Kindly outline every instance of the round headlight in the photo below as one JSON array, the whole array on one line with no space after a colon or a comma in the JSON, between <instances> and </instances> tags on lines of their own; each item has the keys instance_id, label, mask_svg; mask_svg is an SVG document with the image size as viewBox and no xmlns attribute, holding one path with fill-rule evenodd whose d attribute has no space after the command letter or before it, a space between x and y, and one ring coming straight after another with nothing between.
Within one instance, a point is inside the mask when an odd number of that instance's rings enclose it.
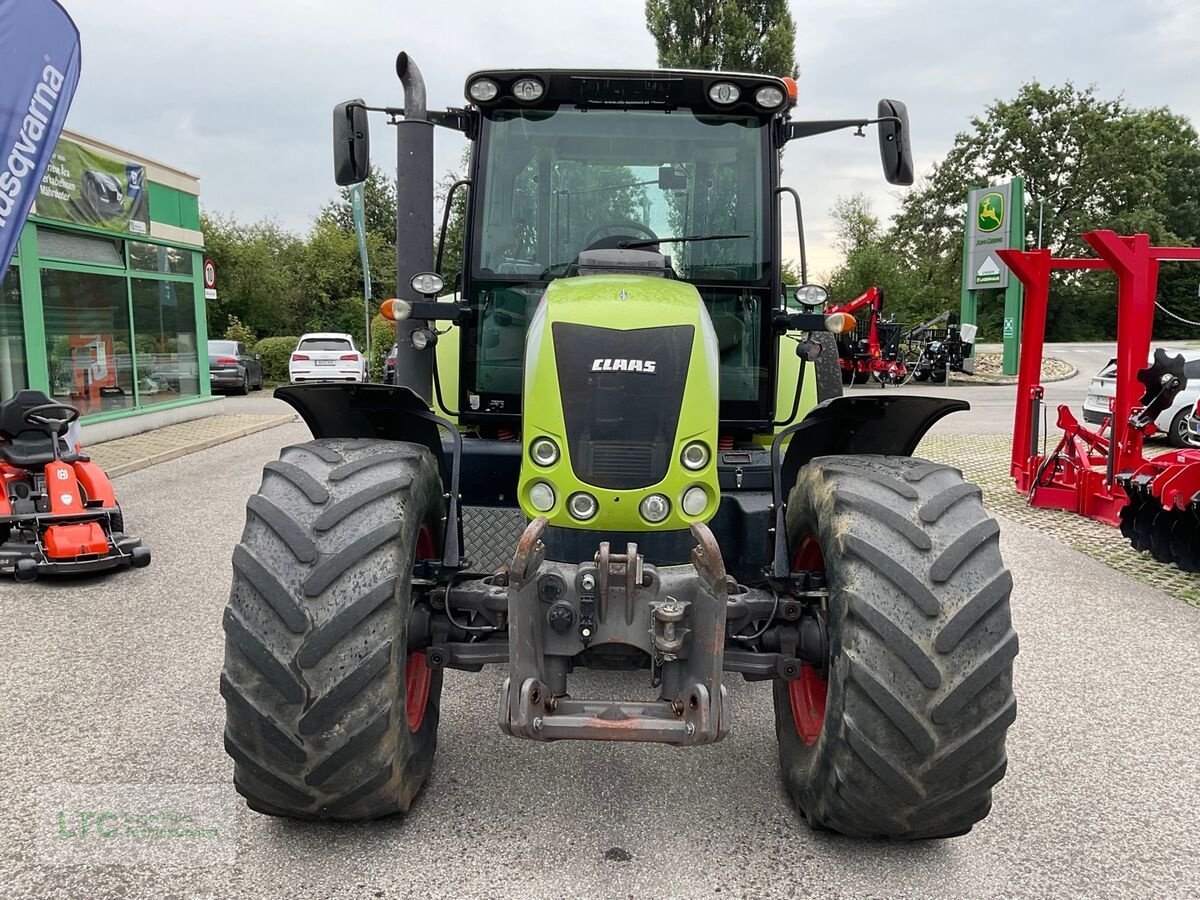
<instances>
[{"instance_id":1,"label":"round headlight","mask_svg":"<svg viewBox=\"0 0 1200 900\"><path fill-rule=\"evenodd\" d=\"M545 89L541 82L532 78L522 78L515 82L512 89L514 97L523 102L535 102L541 98L545 93Z\"/></svg>"},{"instance_id":2,"label":"round headlight","mask_svg":"<svg viewBox=\"0 0 1200 900\"><path fill-rule=\"evenodd\" d=\"M530 488L530 503L534 509L540 512L548 512L554 507L556 499L555 493L552 487L546 482L537 482Z\"/></svg>"},{"instance_id":3,"label":"round headlight","mask_svg":"<svg viewBox=\"0 0 1200 900\"><path fill-rule=\"evenodd\" d=\"M557 445L551 438L541 437L534 440L530 447L530 455L534 462L541 466L551 466L559 460L559 449Z\"/></svg>"},{"instance_id":4,"label":"round headlight","mask_svg":"<svg viewBox=\"0 0 1200 900\"><path fill-rule=\"evenodd\" d=\"M412 289L418 293L427 296L437 295L444 288L444 281L442 277L434 273L420 273L413 276L410 282Z\"/></svg>"},{"instance_id":5,"label":"round headlight","mask_svg":"<svg viewBox=\"0 0 1200 900\"><path fill-rule=\"evenodd\" d=\"M708 494L702 486L696 485L691 487L684 493L681 504L684 513L689 516L698 516L704 511L708 504Z\"/></svg>"},{"instance_id":6,"label":"round headlight","mask_svg":"<svg viewBox=\"0 0 1200 900\"><path fill-rule=\"evenodd\" d=\"M692 471L697 471L703 468L708 464L710 457L709 448L703 442L695 441L686 445L681 454L681 461L684 467Z\"/></svg>"},{"instance_id":7,"label":"round headlight","mask_svg":"<svg viewBox=\"0 0 1200 900\"><path fill-rule=\"evenodd\" d=\"M588 493L581 492L572 495L569 499L567 504L570 515L577 520L584 521L591 519L597 513L598 505L596 499Z\"/></svg>"},{"instance_id":8,"label":"round headlight","mask_svg":"<svg viewBox=\"0 0 1200 900\"><path fill-rule=\"evenodd\" d=\"M660 494L651 494L644 498L639 507L640 513L645 520L652 523L657 523L666 519L670 511L670 504L667 498Z\"/></svg>"},{"instance_id":9,"label":"round headlight","mask_svg":"<svg viewBox=\"0 0 1200 900\"><path fill-rule=\"evenodd\" d=\"M708 93L710 99L713 103L721 105L728 105L736 102L740 96L740 90L736 85L726 82L717 82L710 86Z\"/></svg>"},{"instance_id":10,"label":"round headlight","mask_svg":"<svg viewBox=\"0 0 1200 900\"><path fill-rule=\"evenodd\" d=\"M488 102L495 99L499 92L498 85L492 80L485 78L481 78L472 82L468 88L468 96L473 100L481 103Z\"/></svg>"},{"instance_id":11,"label":"round headlight","mask_svg":"<svg viewBox=\"0 0 1200 900\"><path fill-rule=\"evenodd\" d=\"M775 108L783 104L785 97L784 93L777 87L768 85L758 89L755 94L755 102L760 106L764 108L771 109Z\"/></svg>"},{"instance_id":12,"label":"round headlight","mask_svg":"<svg viewBox=\"0 0 1200 900\"><path fill-rule=\"evenodd\" d=\"M411 339L412 345L416 350L420 351L436 344L437 340L437 334L429 329L421 328L411 332Z\"/></svg>"}]
</instances>

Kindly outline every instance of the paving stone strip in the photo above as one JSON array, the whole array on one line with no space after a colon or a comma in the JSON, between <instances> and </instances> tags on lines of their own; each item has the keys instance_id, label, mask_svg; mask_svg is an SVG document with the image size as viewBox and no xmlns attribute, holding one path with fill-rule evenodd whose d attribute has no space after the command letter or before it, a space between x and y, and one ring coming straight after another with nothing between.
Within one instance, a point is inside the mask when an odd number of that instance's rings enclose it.
<instances>
[{"instance_id":1,"label":"paving stone strip","mask_svg":"<svg viewBox=\"0 0 1200 900\"><path fill-rule=\"evenodd\" d=\"M86 446L85 451L111 478L122 475L270 428L295 421L295 414L260 415L242 414L218 415L172 425L135 435Z\"/></svg>"},{"instance_id":2,"label":"paving stone strip","mask_svg":"<svg viewBox=\"0 0 1200 900\"><path fill-rule=\"evenodd\" d=\"M1195 606L1200 606L1200 576L1154 560L1149 554L1134 551L1117 528L1065 511L1043 509L1029 506L1026 498L1016 490L1009 474L1011 438L1003 436L951 435L934 434L926 437L916 451L916 455L958 467L967 479L981 486L986 506L995 513L1025 525L1121 572Z\"/></svg>"}]
</instances>

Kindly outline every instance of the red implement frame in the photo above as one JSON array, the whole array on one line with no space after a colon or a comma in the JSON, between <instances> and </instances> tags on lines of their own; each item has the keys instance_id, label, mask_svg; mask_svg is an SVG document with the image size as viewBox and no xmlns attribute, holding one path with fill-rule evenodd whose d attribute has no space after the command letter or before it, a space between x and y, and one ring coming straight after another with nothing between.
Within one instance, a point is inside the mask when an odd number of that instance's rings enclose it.
<instances>
[{"instance_id":1,"label":"red implement frame","mask_svg":"<svg viewBox=\"0 0 1200 900\"><path fill-rule=\"evenodd\" d=\"M1017 489L1028 495L1033 506L1068 510L1115 525L1128 497L1115 478L1125 473L1200 463L1200 452L1179 450L1147 462L1142 452L1143 432L1129 424L1144 391L1136 376L1149 359L1159 265L1161 261L1200 261L1200 248L1152 247L1148 235L1119 236L1110 230L1097 230L1081 235L1100 258L1053 258L1048 250L999 250L999 255L1026 288L1011 469ZM1058 426L1064 430L1055 452L1048 457L1039 452L1038 416L1045 391L1040 382L1051 271L1084 269L1112 270L1118 278L1116 394L1107 437L1080 424L1066 405L1059 407ZM1200 479L1200 467L1195 478L1179 478L1178 485Z\"/></svg>"}]
</instances>

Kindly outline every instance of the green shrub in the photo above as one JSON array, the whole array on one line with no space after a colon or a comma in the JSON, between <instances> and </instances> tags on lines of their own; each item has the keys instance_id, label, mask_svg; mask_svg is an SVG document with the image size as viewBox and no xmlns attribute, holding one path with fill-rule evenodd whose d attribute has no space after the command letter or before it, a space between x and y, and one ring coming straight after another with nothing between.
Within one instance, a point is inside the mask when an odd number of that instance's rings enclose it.
<instances>
[{"instance_id":1,"label":"green shrub","mask_svg":"<svg viewBox=\"0 0 1200 900\"><path fill-rule=\"evenodd\" d=\"M256 337L254 333L249 327L242 323L238 317L232 314L228 316L228 326L224 333L224 339L241 342L248 347L254 345L256 341Z\"/></svg>"},{"instance_id":2,"label":"green shrub","mask_svg":"<svg viewBox=\"0 0 1200 900\"><path fill-rule=\"evenodd\" d=\"M382 382L384 378L386 359L396 338L395 323L385 318L381 315L377 315L372 321L371 326L372 343L370 365L370 380L374 382Z\"/></svg>"},{"instance_id":3,"label":"green shrub","mask_svg":"<svg viewBox=\"0 0 1200 900\"><path fill-rule=\"evenodd\" d=\"M289 381L288 365L292 353L298 344L299 338L294 336L266 337L254 344L253 352L261 357L263 376L264 382L285 383Z\"/></svg>"}]
</instances>

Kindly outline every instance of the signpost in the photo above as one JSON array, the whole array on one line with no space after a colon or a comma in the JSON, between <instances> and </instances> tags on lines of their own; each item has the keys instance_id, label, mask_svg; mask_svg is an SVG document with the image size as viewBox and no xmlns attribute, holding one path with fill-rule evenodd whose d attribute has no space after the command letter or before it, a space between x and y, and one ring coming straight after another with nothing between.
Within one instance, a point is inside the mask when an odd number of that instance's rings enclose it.
<instances>
[{"instance_id":1,"label":"signpost","mask_svg":"<svg viewBox=\"0 0 1200 900\"><path fill-rule=\"evenodd\" d=\"M1023 288L1017 279L1009 277L1009 271L996 252L1002 249L1025 250L1024 219L1024 187L1022 178L1014 178L1012 182L971 190L968 198L964 237L961 319L962 324L977 324L977 304L979 290L1005 290L1003 370L1005 374L1016 374L1019 357L1018 337L1021 326ZM973 356L969 361L969 370L973 371Z\"/></svg>"}]
</instances>

